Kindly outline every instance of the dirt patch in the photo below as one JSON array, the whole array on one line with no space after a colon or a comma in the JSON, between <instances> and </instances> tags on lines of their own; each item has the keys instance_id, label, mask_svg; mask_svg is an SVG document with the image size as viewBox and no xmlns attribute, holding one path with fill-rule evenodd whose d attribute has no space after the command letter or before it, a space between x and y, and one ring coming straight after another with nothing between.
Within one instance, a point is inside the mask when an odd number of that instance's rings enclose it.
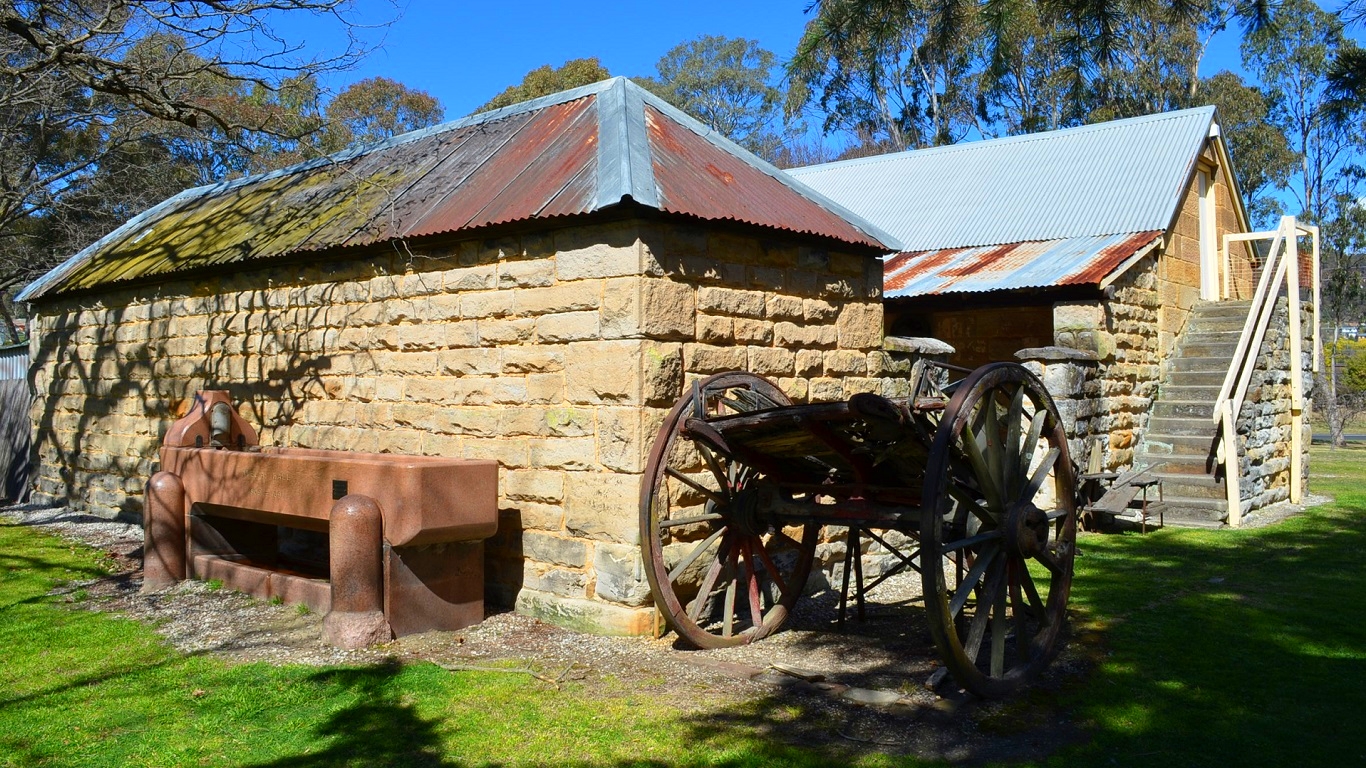
<instances>
[{"instance_id":1,"label":"dirt patch","mask_svg":"<svg viewBox=\"0 0 1366 768\"><path fill-rule=\"evenodd\" d=\"M492 668L511 674L530 674L548 686L576 686L592 697L642 691L677 708L682 716L707 729L741 726L781 742L854 753L873 751L969 763L1039 759L1085 736L1057 702L1059 692L1082 681L1089 664L1085 643L1070 643L1038 683L1007 702L985 702L947 690L942 697L924 685L938 663L919 603L919 577L913 573L893 576L872 592L861 621L852 605L842 631L838 626L838 594L830 589L799 602L786 630L752 645L707 651L681 650L671 634L659 639L588 636L510 612L492 612L482 623L458 632L427 632L363 650L340 650L320 643L321 616L191 580L157 592L141 594L142 528L60 509L19 506L0 510L4 517L109 552L117 571L108 577L64 586L59 592L80 608L121 614L145 621L179 651L214 655L231 663L258 662L307 665L374 664L394 660L435 663L455 670Z\"/></svg>"}]
</instances>

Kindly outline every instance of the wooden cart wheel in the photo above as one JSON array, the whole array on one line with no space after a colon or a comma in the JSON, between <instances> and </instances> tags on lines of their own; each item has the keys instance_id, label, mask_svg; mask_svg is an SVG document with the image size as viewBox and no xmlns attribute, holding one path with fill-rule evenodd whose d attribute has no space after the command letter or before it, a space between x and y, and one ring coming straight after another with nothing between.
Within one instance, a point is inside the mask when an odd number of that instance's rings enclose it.
<instances>
[{"instance_id":1,"label":"wooden cart wheel","mask_svg":"<svg viewBox=\"0 0 1366 768\"><path fill-rule=\"evenodd\" d=\"M726 414L790 405L790 400L770 381L748 373L730 371L700 381L669 411L652 448L641 489L640 520L642 555L656 605L680 637L700 648L713 648L744 644L773 633L784 621L804 589L812 563L819 525L782 526L769 519L757 502L757 489L764 483L762 473L718 449L692 439L685 427L688 418L712 418Z\"/></svg>"},{"instance_id":2,"label":"wooden cart wheel","mask_svg":"<svg viewBox=\"0 0 1366 768\"><path fill-rule=\"evenodd\" d=\"M995 363L976 369L957 387L943 414L928 460L921 526L922 574L929 624L940 656L961 687L977 695L995 697L1010 693L1045 668L1059 648L1071 584L1076 534L1075 482L1063 425L1055 406L1039 379L1017 363Z\"/></svg>"}]
</instances>

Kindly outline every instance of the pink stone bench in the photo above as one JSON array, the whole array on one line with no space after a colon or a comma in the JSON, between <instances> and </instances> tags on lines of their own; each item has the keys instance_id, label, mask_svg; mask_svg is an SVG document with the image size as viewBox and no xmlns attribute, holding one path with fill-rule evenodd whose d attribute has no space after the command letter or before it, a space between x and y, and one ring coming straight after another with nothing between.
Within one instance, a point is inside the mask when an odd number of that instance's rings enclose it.
<instances>
[{"instance_id":1,"label":"pink stone bench","mask_svg":"<svg viewBox=\"0 0 1366 768\"><path fill-rule=\"evenodd\" d=\"M497 528L497 462L290 448L259 448L255 431L236 413L226 392L199 392L188 414L170 427L160 452L161 468L148 482L145 507L144 590L159 589L186 578L212 579L263 599L277 598L325 613L323 640L344 647L356 647L429 630L455 630L483 619L483 543Z\"/></svg>"}]
</instances>

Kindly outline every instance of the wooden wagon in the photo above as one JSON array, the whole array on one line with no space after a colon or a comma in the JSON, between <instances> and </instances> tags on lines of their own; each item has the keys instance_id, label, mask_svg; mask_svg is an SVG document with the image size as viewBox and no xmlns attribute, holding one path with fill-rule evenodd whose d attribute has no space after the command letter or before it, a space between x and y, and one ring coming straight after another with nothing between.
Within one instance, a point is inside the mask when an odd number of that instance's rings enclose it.
<instances>
[{"instance_id":1,"label":"wooden wagon","mask_svg":"<svg viewBox=\"0 0 1366 768\"><path fill-rule=\"evenodd\" d=\"M644 561L657 606L680 637L698 647L711 648L752 642L779 629L806 588L822 526L837 525L870 532L898 531L914 544L904 560L920 573L929 628L944 666L962 688L985 697L1008 694L1046 667L1061 643L1072 574L1077 520L1074 471L1058 411L1038 378L1017 363L993 363L972 371L952 385L946 382L956 368L930 363L919 367L910 398L893 400L870 394L857 394L846 402L793 405L774 383L752 374L731 371L697 381L669 412L652 448L641 493L640 520Z\"/></svg>"}]
</instances>

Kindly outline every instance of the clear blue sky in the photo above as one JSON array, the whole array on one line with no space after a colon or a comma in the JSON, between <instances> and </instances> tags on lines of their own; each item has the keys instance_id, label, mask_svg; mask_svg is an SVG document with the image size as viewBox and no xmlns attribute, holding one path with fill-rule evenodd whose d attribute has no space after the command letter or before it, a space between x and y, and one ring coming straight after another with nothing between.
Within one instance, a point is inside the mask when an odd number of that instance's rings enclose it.
<instances>
[{"instance_id":1,"label":"clear blue sky","mask_svg":"<svg viewBox=\"0 0 1366 768\"><path fill-rule=\"evenodd\" d=\"M378 48L355 69L325 84L335 91L360 78L383 75L433 94L444 104L448 120L468 114L503 89L520 81L527 71L545 64L558 66L571 59L596 56L615 75L638 76L654 74L654 64L671 47L705 33L754 39L783 61L790 56L809 17L803 12L810 0L695 0L669 3L626 0L579 3L526 0L507 2L444 2L440 0L356 0L360 19L378 22L395 19L389 27L363 33ZM1237 30L1220 34L1202 66L1202 75L1228 68L1238 71ZM293 22L277 31L314 52L338 42L327 34L328 25Z\"/></svg>"},{"instance_id":2,"label":"clear blue sky","mask_svg":"<svg viewBox=\"0 0 1366 768\"><path fill-rule=\"evenodd\" d=\"M442 2L438 0L410 0L398 3L397 20L387 28L363 33L380 46L354 70L327 84L335 90L361 78L383 75L437 96L451 119L467 114L510 85L517 84L528 71L545 64L556 66L575 58L598 57L613 75L640 76L653 74L656 61L672 46L706 33L755 39L783 59L792 53L806 21L804 1L693 0L679 3L615 1L580 3L516 0L509 2ZM293 24L276 30L292 41L314 47L336 45L323 24ZM394 18L395 8L384 0L357 0L362 19Z\"/></svg>"}]
</instances>

